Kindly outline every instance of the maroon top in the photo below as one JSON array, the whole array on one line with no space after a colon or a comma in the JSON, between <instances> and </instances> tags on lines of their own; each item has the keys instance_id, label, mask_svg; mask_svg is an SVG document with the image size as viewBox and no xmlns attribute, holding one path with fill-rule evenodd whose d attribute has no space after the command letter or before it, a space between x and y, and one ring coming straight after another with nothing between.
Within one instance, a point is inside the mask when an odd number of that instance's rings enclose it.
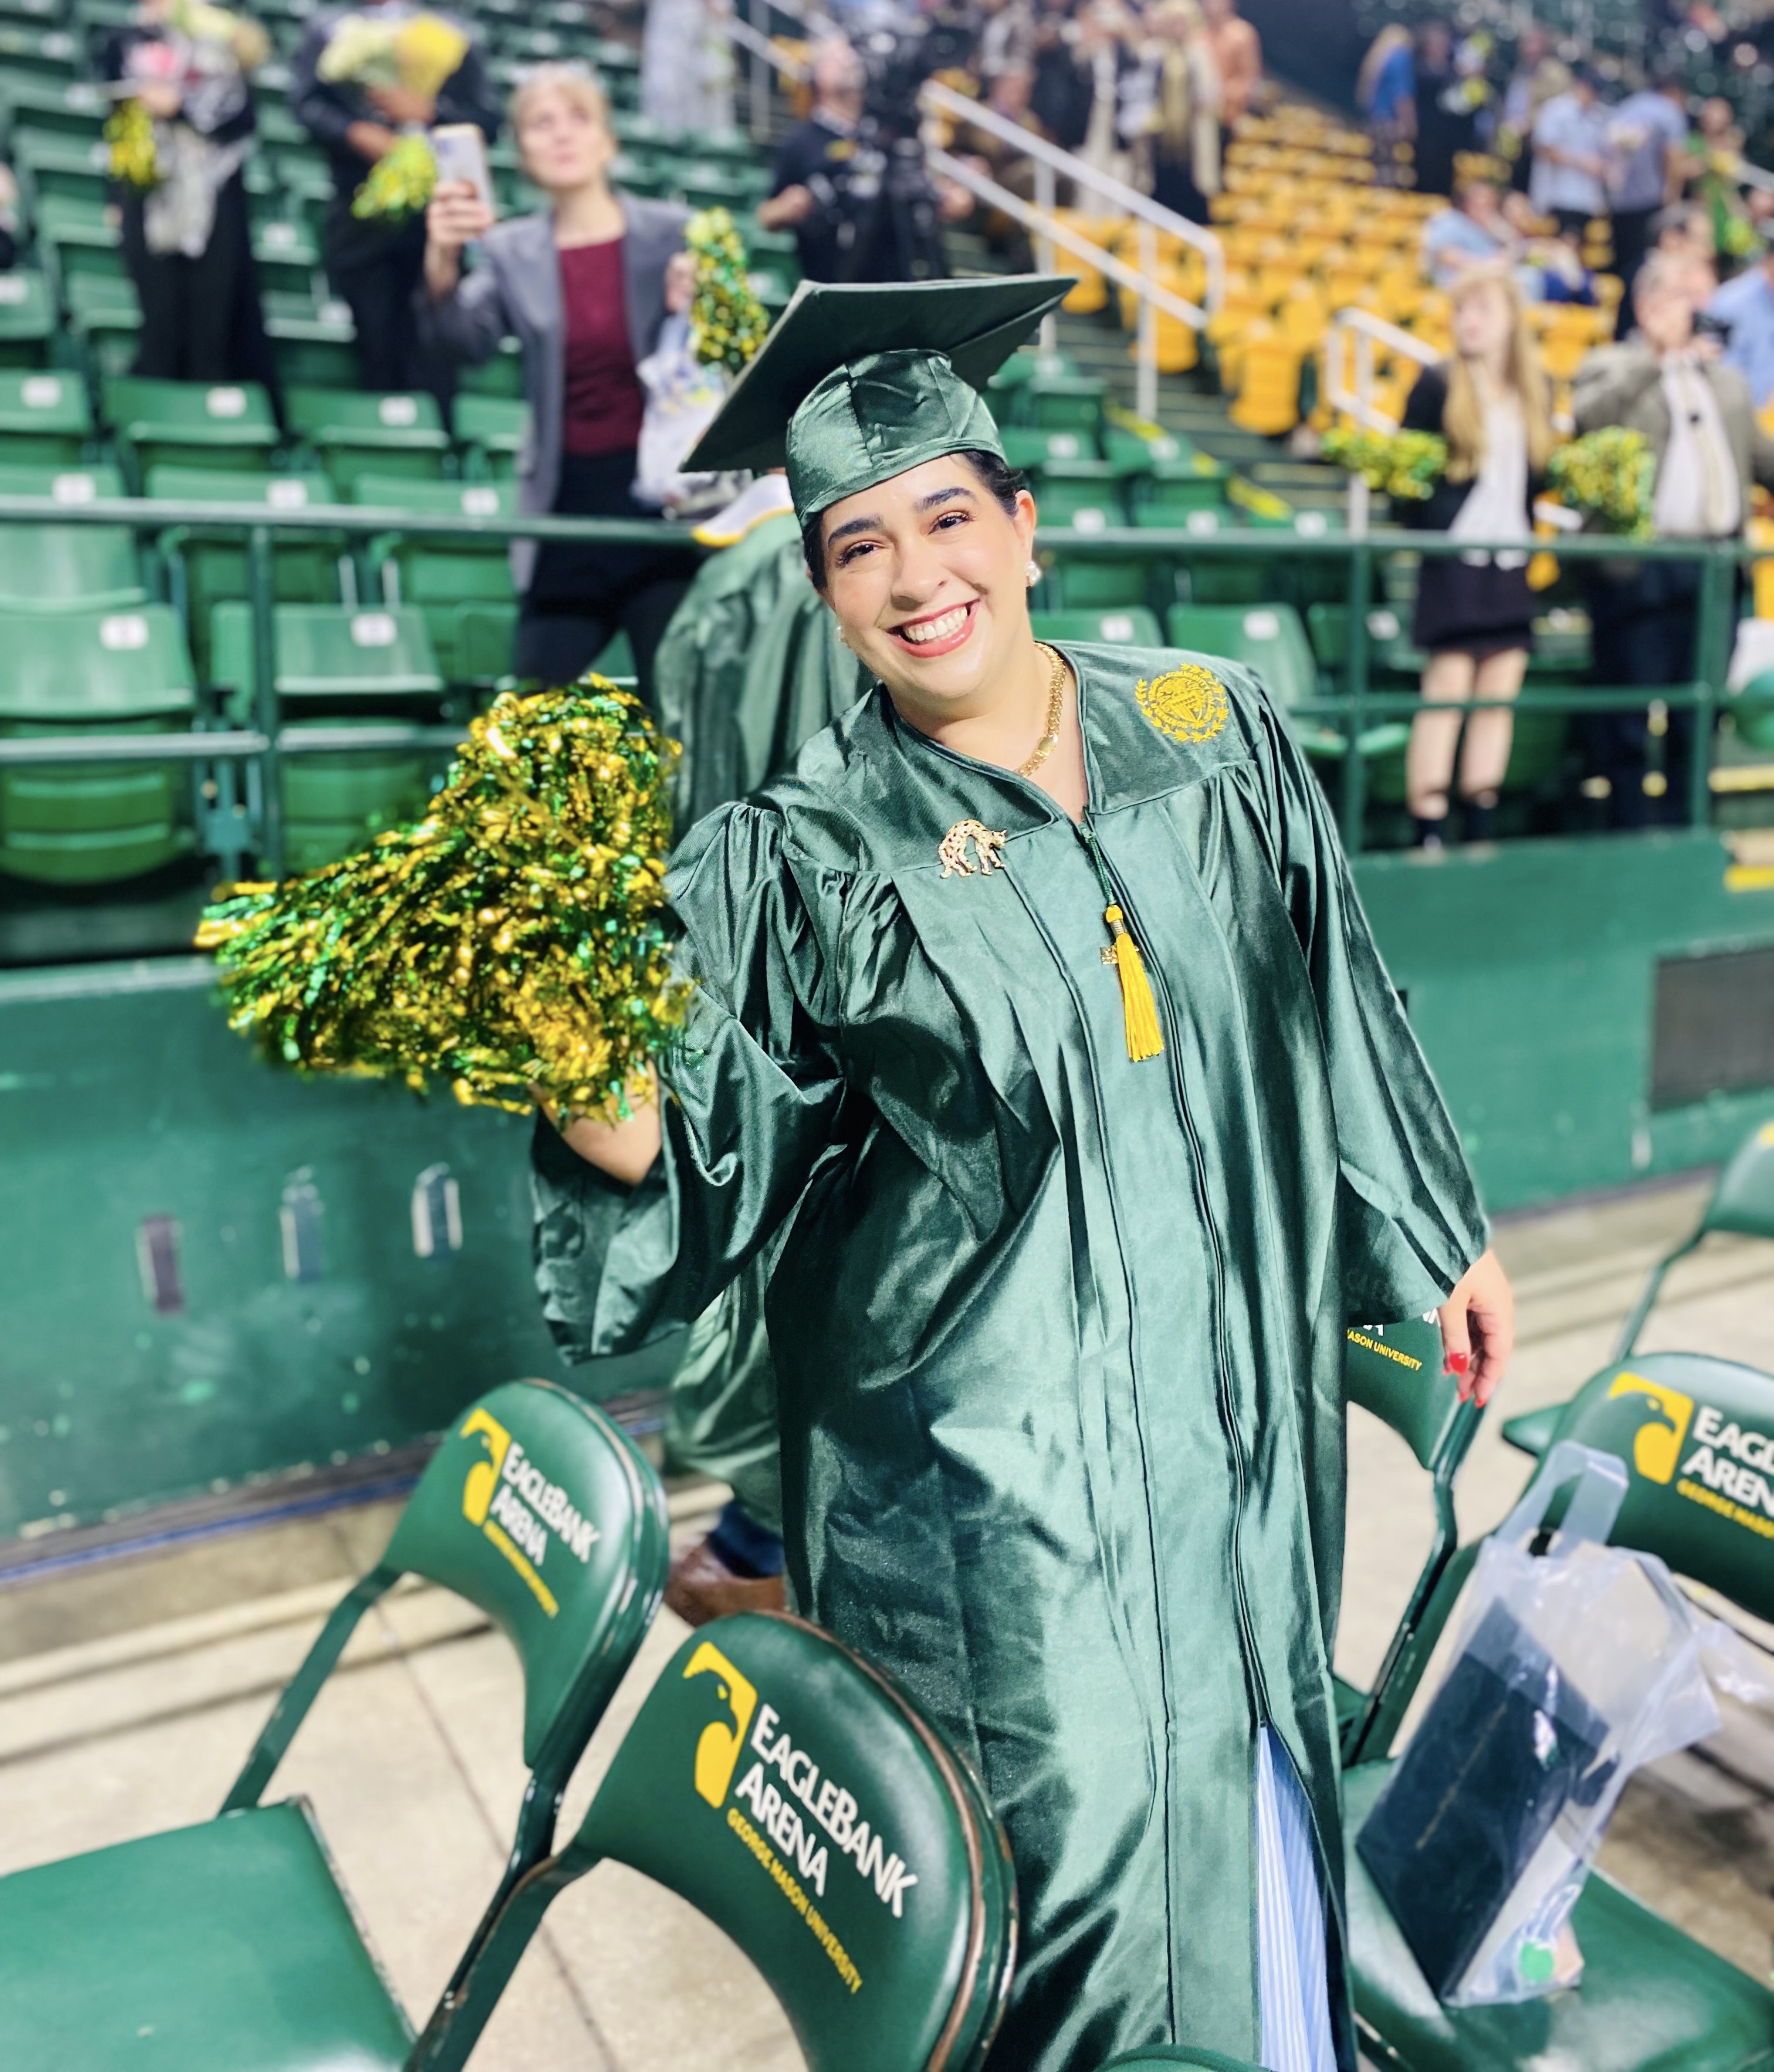
<instances>
[{"instance_id":1,"label":"maroon top","mask_svg":"<svg viewBox=\"0 0 1774 2072\"><path fill-rule=\"evenodd\" d=\"M561 249L558 253L565 320L564 448L569 455L589 456L614 453L637 446L644 410L644 393L636 374L630 336L623 279L623 240L620 238Z\"/></svg>"}]
</instances>

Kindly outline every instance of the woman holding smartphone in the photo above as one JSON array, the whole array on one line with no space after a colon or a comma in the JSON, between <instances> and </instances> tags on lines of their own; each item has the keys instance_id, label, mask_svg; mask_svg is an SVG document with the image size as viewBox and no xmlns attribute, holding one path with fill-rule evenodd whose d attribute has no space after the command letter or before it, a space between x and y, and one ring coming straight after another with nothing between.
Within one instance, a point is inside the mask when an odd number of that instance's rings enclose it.
<instances>
[{"instance_id":1,"label":"woman holding smartphone","mask_svg":"<svg viewBox=\"0 0 1774 2072\"><path fill-rule=\"evenodd\" d=\"M609 184L608 169L617 150L602 88L588 72L548 65L532 72L514 96L511 117L527 175L548 198L545 209L498 224L473 179L440 180L429 210L420 319L422 335L440 352L458 363L486 360L509 333L521 341L532 429L519 467L519 509L526 513L643 520L657 516L631 495L645 396L636 368L653 348L667 313L688 308L694 278L681 246L686 208L626 195ZM515 542L512 567L523 602L512 665L517 675L565 683L590 665L618 629L628 632L643 695L650 697L653 656L693 569L683 551L671 545L613 547ZM478 265L464 273L463 248L478 241Z\"/></svg>"}]
</instances>

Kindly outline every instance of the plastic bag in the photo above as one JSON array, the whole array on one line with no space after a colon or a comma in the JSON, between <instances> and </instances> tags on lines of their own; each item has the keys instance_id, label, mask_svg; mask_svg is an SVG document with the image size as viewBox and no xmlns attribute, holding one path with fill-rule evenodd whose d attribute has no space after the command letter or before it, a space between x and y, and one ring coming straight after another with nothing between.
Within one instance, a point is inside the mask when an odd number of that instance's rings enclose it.
<instances>
[{"instance_id":1,"label":"plastic bag","mask_svg":"<svg viewBox=\"0 0 1774 2072\"><path fill-rule=\"evenodd\" d=\"M666 319L656 349L636 368L647 396L638 445L636 475L631 491L638 501L657 508L680 505L717 483L714 475L688 475L680 471L683 461L721 406L728 390L728 377L721 368L698 360L691 350L689 317L678 314Z\"/></svg>"},{"instance_id":2,"label":"plastic bag","mask_svg":"<svg viewBox=\"0 0 1774 2072\"><path fill-rule=\"evenodd\" d=\"M1751 1701L1774 1696L1774 1683L1736 1633L1697 1610L1656 1557L1604 1544L1628 1486L1625 1466L1613 1456L1563 1441L1554 1449L1509 1520L1481 1548L1468 1589L1461 1633L1448 1672L1357 1837L1357 1848L1437 1997L1456 2007L1522 2001L1578 1982L1583 1963L1569 1921L1622 1789L1636 1769L1717 1731L1721 1720L1711 1682ZM1538 1557L1528 1552L1556 1491L1575 1478L1578 1483L1550 1552Z\"/></svg>"}]
</instances>

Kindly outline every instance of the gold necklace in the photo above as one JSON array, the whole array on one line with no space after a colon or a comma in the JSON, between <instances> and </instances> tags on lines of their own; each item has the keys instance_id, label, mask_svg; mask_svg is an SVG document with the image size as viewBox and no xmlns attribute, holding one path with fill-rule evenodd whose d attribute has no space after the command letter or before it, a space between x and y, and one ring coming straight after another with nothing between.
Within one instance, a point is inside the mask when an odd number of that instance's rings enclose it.
<instances>
[{"instance_id":1,"label":"gold necklace","mask_svg":"<svg viewBox=\"0 0 1774 2072\"><path fill-rule=\"evenodd\" d=\"M1045 730L1031 756L1017 767L1016 774L1025 778L1033 776L1049 756L1057 743L1064 707L1066 665L1061 655L1047 643L1037 642L1037 650L1048 657L1050 667L1049 696Z\"/></svg>"}]
</instances>

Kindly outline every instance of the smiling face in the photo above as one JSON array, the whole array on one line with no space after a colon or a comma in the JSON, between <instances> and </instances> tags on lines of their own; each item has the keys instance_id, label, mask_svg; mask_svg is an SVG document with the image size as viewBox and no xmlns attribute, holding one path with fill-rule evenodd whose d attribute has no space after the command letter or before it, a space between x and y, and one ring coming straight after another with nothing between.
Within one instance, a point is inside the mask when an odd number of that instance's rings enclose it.
<instances>
[{"instance_id":1,"label":"smiling face","mask_svg":"<svg viewBox=\"0 0 1774 2072\"><path fill-rule=\"evenodd\" d=\"M826 595L848 643L915 722L971 717L988 709L1030 643L1026 577L1037 515L1027 491L1017 492L1014 512L1006 512L964 456L952 454L931 461L835 504L822 515Z\"/></svg>"},{"instance_id":2,"label":"smiling face","mask_svg":"<svg viewBox=\"0 0 1774 2072\"><path fill-rule=\"evenodd\" d=\"M515 132L526 173L540 187L550 194L576 191L602 179L616 152L616 143L593 89L570 90L565 85L550 85L534 90L519 103Z\"/></svg>"}]
</instances>

